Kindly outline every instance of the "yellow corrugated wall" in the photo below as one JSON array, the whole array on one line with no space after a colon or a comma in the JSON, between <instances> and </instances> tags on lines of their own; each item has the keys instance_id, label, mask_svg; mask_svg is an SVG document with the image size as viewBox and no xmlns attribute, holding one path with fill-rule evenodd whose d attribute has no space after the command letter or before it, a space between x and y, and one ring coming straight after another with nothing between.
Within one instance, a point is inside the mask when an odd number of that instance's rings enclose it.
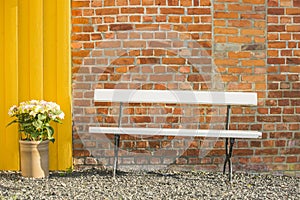
<instances>
[{"instance_id":1,"label":"yellow corrugated wall","mask_svg":"<svg viewBox=\"0 0 300 200\"><path fill-rule=\"evenodd\" d=\"M35 99L44 99L48 101L54 101L59 104L66 115L63 124L55 125L55 143L50 145L50 170L65 170L72 166L72 132L71 109L71 77L70 44L70 29L71 25L70 14L71 7L70 0L0 0L0 170L19 170L19 150L17 126L5 127L11 120L7 113L10 106L26 100Z\"/></svg>"}]
</instances>

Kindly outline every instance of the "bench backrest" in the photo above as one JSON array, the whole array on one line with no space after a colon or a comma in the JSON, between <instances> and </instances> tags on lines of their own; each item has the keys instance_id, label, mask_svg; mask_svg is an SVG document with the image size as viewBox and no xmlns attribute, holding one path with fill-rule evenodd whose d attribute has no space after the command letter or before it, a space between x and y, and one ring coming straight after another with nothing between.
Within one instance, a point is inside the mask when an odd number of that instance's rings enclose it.
<instances>
[{"instance_id":1,"label":"bench backrest","mask_svg":"<svg viewBox=\"0 0 300 200\"><path fill-rule=\"evenodd\" d=\"M94 92L94 102L113 102L136 103L156 103L195 104L208 104L215 105L213 104L224 105L257 105L257 94L254 92L223 92L201 91L179 90L145 90L123 89L96 89Z\"/></svg>"}]
</instances>

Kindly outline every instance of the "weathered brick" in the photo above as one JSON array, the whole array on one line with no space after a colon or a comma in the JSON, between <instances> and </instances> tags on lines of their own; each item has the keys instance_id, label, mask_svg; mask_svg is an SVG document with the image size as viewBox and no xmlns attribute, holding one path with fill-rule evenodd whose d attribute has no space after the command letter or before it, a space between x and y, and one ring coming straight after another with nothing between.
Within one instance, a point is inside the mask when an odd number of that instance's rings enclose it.
<instances>
[{"instance_id":1,"label":"weathered brick","mask_svg":"<svg viewBox=\"0 0 300 200\"><path fill-rule=\"evenodd\" d=\"M149 57L147 58L139 58L138 61L139 64L156 64L160 63L160 59L158 58L153 58Z\"/></svg>"},{"instance_id":2,"label":"weathered brick","mask_svg":"<svg viewBox=\"0 0 300 200\"><path fill-rule=\"evenodd\" d=\"M130 65L134 64L134 58L119 58L115 60L111 63L114 65Z\"/></svg>"},{"instance_id":3,"label":"weathered brick","mask_svg":"<svg viewBox=\"0 0 300 200\"><path fill-rule=\"evenodd\" d=\"M285 64L285 59L283 58L268 58L267 60L268 64Z\"/></svg>"},{"instance_id":4,"label":"weathered brick","mask_svg":"<svg viewBox=\"0 0 300 200\"><path fill-rule=\"evenodd\" d=\"M300 64L300 58L287 58L287 64Z\"/></svg>"},{"instance_id":5,"label":"weathered brick","mask_svg":"<svg viewBox=\"0 0 300 200\"><path fill-rule=\"evenodd\" d=\"M111 25L110 26L110 30L113 31L121 31L128 30L132 30L133 28L132 24L113 24Z\"/></svg>"},{"instance_id":6,"label":"weathered brick","mask_svg":"<svg viewBox=\"0 0 300 200\"><path fill-rule=\"evenodd\" d=\"M283 9L285 8L269 8L268 10L268 14L271 15L284 15L285 10Z\"/></svg>"},{"instance_id":7,"label":"weathered brick","mask_svg":"<svg viewBox=\"0 0 300 200\"><path fill-rule=\"evenodd\" d=\"M262 50L266 49L266 46L263 44L250 44L248 45L242 45L242 50Z\"/></svg>"},{"instance_id":8,"label":"weathered brick","mask_svg":"<svg viewBox=\"0 0 300 200\"><path fill-rule=\"evenodd\" d=\"M293 0L293 6L296 7L300 7L300 1L298 0Z\"/></svg>"},{"instance_id":9,"label":"weathered brick","mask_svg":"<svg viewBox=\"0 0 300 200\"><path fill-rule=\"evenodd\" d=\"M285 25L269 25L268 28L268 32L282 32L287 31L285 29Z\"/></svg>"}]
</instances>

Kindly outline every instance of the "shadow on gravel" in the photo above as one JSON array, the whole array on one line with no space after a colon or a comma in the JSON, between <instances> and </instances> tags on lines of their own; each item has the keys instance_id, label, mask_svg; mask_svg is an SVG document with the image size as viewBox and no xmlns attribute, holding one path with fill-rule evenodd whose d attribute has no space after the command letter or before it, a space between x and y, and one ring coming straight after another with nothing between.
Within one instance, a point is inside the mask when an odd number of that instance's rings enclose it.
<instances>
[{"instance_id":1,"label":"shadow on gravel","mask_svg":"<svg viewBox=\"0 0 300 200\"><path fill-rule=\"evenodd\" d=\"M66 172L62 171L58 172L57 171L50 173L49 178L62 177L68 177L73 178L85 176L92 176L94 175L106 177L104 176L111 176L112 172L108 171L110 170L96 169L88 169L90 170L78 171Z\"/></svg>"}]
</instances>

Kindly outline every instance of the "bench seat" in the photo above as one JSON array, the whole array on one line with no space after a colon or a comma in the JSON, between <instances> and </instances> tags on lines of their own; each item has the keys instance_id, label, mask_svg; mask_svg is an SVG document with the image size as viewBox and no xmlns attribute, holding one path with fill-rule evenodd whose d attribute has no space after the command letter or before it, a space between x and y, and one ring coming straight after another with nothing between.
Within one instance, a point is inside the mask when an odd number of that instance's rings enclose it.
<instances>
[{"instance_id":1,"label":"bench seat","mask_svg":"<svg viewBox=\"0 0 300 200\"><path fill-rule=\"evenodd\" d=\"M257 138L261 138L261 132L256 131L232 130L225 130L193 129L182 129L160 128L137 128L119 127L121 128L115 127L90 127L89 130L90 133L114 134L118 134L139 135L146 135L169 136L178 136L201 137L206 137L229 138L250 138L254 139Z\"/></svg>"}]
</instances>

